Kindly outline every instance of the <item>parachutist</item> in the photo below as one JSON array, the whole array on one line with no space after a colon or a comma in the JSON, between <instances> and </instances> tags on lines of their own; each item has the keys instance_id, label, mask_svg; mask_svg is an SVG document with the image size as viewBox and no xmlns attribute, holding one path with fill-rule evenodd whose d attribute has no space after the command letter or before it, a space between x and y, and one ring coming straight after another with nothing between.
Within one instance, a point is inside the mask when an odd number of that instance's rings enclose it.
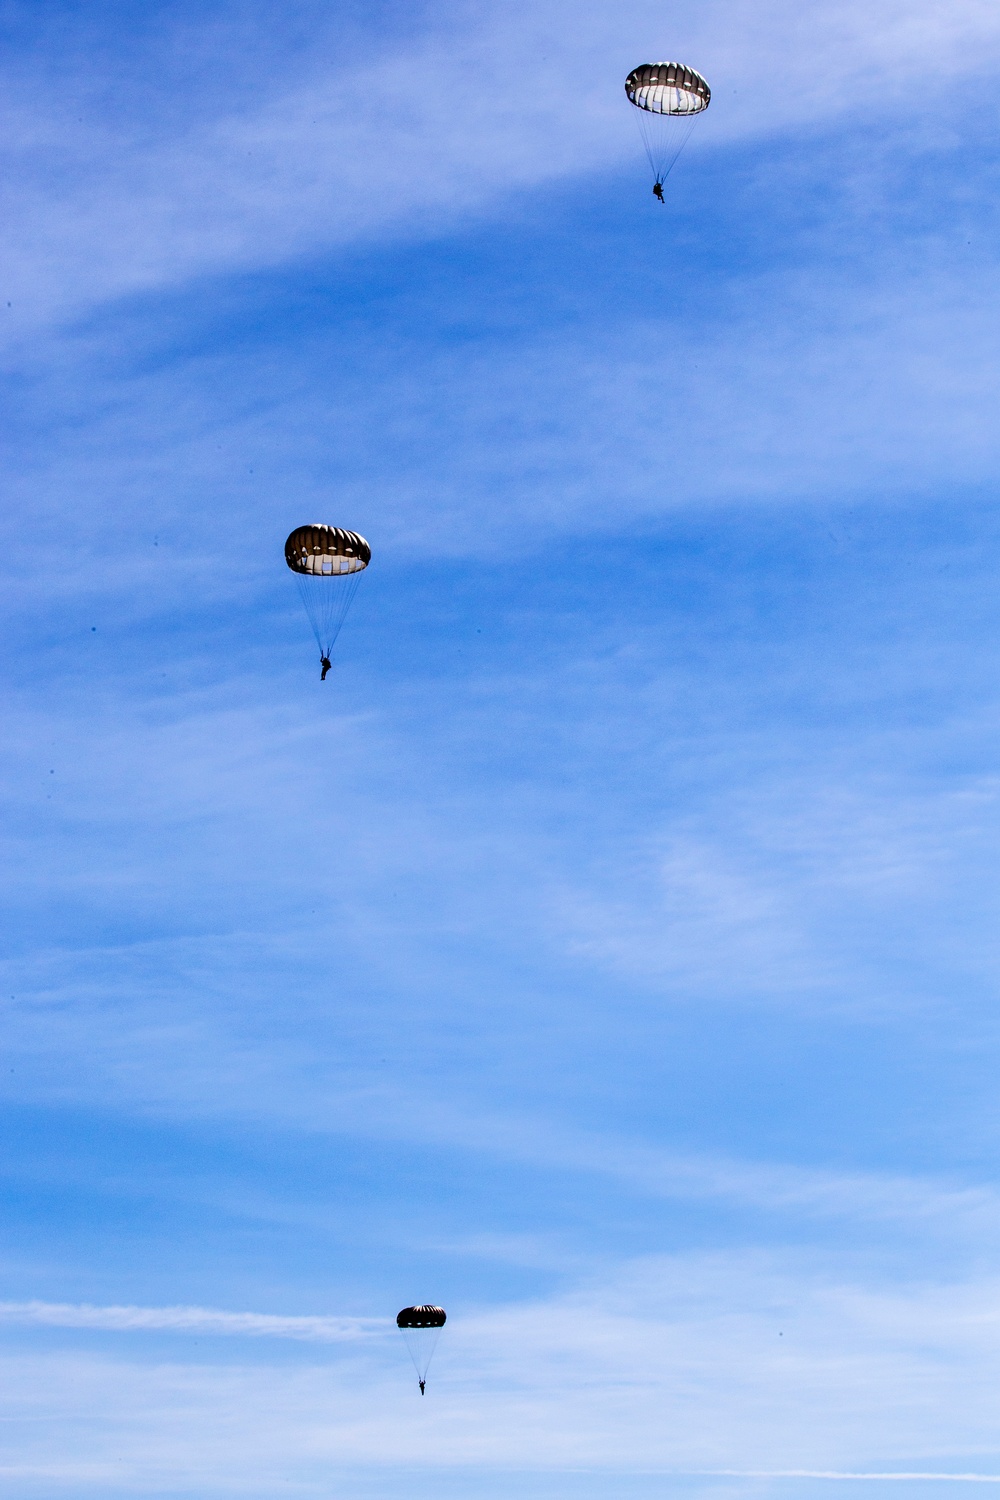
<instances>
[{"instance_id":1,"label":"parachutist","mask_svg":"<svg viewBox=\"0 0 1000 1500\"><path fill-rule=\"evenodd\" d=\"M418 1382L420 1390L421 1395L425 1395L425 1385L426 1383L424 1379L420 1379Z\"/></svg>"},{"instance_id":2,"label":"parachutist","mask_svg":"<svg viewBox=\"0 0 1000 1500\"><path fill-rule=\"evenodd\" d=\"M321 657L321 680L325 681L326 676L332 665L330 659L325 655Z\"/></svg>"},{"instance_id":3,"label":"parachutist","mask_svg":"<svg viewBox=\"0 0 1000 1500\"><path fill-rule=\"evenodd\" d=\"M697 117L709 107L712 93L706 80L695 70L681 63L663 61L643 64L631 71L625 81L626 97L636 110L635 117L654 181L653 192L661 204L665 204L663 184L686 143Z\"/></svg>"}]
</instances>

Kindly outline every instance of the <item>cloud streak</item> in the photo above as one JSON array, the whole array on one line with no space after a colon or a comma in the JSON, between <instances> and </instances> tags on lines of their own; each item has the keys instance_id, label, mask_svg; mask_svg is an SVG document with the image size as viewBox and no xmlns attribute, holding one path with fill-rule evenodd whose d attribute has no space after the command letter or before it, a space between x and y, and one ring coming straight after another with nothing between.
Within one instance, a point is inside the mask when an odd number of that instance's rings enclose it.
<instances>
[{"instance_id":1,"label":"cloud streak","mask_svg":"<svg viewBox=\"0 0 1000 1500\"><path fill-rule=\"evenodd\" d=\"M166 1332L180 1334L283 1339L320 1343L352 1342L381 1335L393 1327L389 1319L317 1316L285 1316L181 1306L169 1307L103 1306L36 1301L18 1302L0 1302L0 1323L67 1329L130 1333Z\"/></svg>"},{"instance_id":2,"label":"cloud streak","mask_svg":"<svg viewBox=\"0 0 1000 1500\"><path fill-rule=\"evenodd\" d=\"M436 1359L426 1405L419 1403L400 1351L381 1338L343 1340L336 1360L270 1361L242 1348L235 1363L165 1363L161 1348L133 1345L128 1361L80 1353L4 1354L0 1367L8 1416L8 1464L18 1472L52 1463L45 1446L48 1423L59 1423L61 1463L81 1480L117 1453L124 1464L119 1484L139 1489L165 1480L203 1494L273 1485L279 1475L307 1493L328 1493L329 1464L378 1476L380 1494L433 1493L447 1475L476 1470L487 1490L521 1469L528 1475L592 1474L638 1481L643 1475L781 1479L848 1476L902 1482L924 1476L991 1482L1000 1476L973 1470L967 1455L991 1450L1000 1296L997 1281L861 1285L808 1257L689 1254L602 1266L564 1296L454 1310ZM179 1313L193 1313L217 1331L213 1309L97 1309L82 1311L112 1316L108 1331L119 1331L120 1314L152 1316L152 1326L124 1324L137 1339Z\"/></svg>"},{"instance_id":3,"label":"cloud streak","mask_svg":"<svg viewBox=\"0 0 1000 1500\"><path fill-rule=\"evenodd\" d=\"M570 7L558 0L545 6L450 7L421 36L393 37L390 78L381 77L383 41L376 32L332 41L323 18L309 59L277 30L269 76L261 72L259 93L212 109L209 99L151 131L148 118L95 117L95 53L85 73L33 78L23 58L6 124L10 207L4 253L14 308L7 323L21 333L107 298L180 283L189 277L269 265L357 240L421 236L474 215L492 215L503 195L624 162L636 148L620 80L663 36L660 10L643 0L610 17L605 7ZM670 23L675 44L689 50L716 86L716 103L703 137L707 144L768 134L811 120L910 104L919 75L933 67L938 87L990 65L1000 45L1000 26L991 5L899 3L882 7L877 26L864 6L833 2L811 9L808 28L783 0L760 7L678 7ZM111 50L102 65L120 75L130 61ZM197 97L201 77L194 71L176 85ZM849 91L843 70L829 69L829 56L850 58ZM163 48L174 64L182 39L170 35ZM211 80L221 99L228 92L213 66ZM333 52L338 61L317 64L315 53Z\"/></svg>"},{"instance_id":4,"label":"cloud streak","mask_svg":"<svg viewBox=\"0 0 1000 1500\"><path fill-rule=\"evenodd\" d=\"M951 1472L946 1471L908 1472L855 1472L831 1470L738 1470L721 1469L713 1470L692 1471L700 1475L715 1477L731 1477L751 1479L815 1479L871 1481L940 1481L995 1484L1000 1482L1000 1474ZM680 1476L683 1471L673 1471Z\"/></svg>"}]
</instances>

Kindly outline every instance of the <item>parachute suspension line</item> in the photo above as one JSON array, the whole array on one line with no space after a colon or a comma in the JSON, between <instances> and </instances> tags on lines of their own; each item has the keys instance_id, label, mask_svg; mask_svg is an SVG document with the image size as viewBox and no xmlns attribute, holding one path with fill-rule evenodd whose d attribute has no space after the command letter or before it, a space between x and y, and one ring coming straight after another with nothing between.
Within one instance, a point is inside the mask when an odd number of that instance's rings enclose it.
<instances>
[{"instance_id":1,"label":"parachute suspension line","mask_svg":"<svg viewBox=\"0 0 1000 1500\"><path fill-rule=\"evenodd\" d=\"M690 138L697 116L685 120L685 127L676 133L678 137L676 146L666 163L665 169L662 171L661 182L668 176Z\"/></svg>"},{"instance_id":2,"label":"parachute suspension line","mask_svg":"<svg viewBox=\"0 0 1000 1500\"><path fill-rule=\"evenodd\" d=\"M403 1329L404 1339L419 1381L425 1381L440 1335L440 1328L412 1330Z\"/></svg>"},{"instance_id":3,"label":"parachute suspension line","mask_svg":"<svg viewBox=\"0 0 1000 1500\"><path fill-rule=\"evenodd\" d=\"M318 622L314 617L312 609L313 600L306 584L305 575L295 574L295 581L297 589L321 654L324 655L324 646Z\"/></svg>"},{"instance_id":4,"label":"parachute suspension line","mask_svg":"<svg viewBox=\"0 0 1000 1500\"><path fill-rule=\"evenodd\" d=\"M691 136L697 116L691 116L681 120L640 110L636 114L636 119L649 165L655 180L662 184L667 178Z\"/></svg>"},{"instance_id":5,"label":"parachute suspension line","mask_svg":"<svg viewBox=\"0 0 1000 1500\"><path fill-rule=\"evenodd\" d=\"M640 111L636 117L637 122L645 151L650 167L655 179L659 180L657 163L654 153L648 121L645 112Z\"/></svg>"},{"instance_id":6,"label":"parachute suspension line","mask_svg":"<svg viewBox=\"0 0 1000 1500\"><path fill-rule=\"evenodd\" d=\"M333 577L316 574L294 573L295 582L322 657L329 657L345 621L358 588L362 574L358 571Z\"/></svg>"}]
</instances>

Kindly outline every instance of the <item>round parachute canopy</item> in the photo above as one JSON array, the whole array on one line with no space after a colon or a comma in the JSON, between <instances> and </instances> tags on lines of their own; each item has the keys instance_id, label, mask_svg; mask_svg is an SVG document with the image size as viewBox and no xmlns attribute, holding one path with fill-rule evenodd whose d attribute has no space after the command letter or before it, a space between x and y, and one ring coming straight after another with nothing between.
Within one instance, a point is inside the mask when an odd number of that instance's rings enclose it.
<instances>
[{"instance_id":1,"label":"round parachute canopy","mask_svg":"<svg viewBox=\"0 0 1000 1500\"><path fill-rule=\"evenodd\" d=\"M369 564L371 556L369 544L359 534L323 524L317 523L297 527L285 541L285 556L288 567L295 573L317 576L332 576L360 572Z\"/></svg>"},{"instance_id":2,"label":"round parachute canopy","mask_svg":"<svg viewBox=\"0 0 1000 1500\"><path fill-rule=\"evenodd\" d=\"M625 88L630 102L640 109L655 114L678 116L689 116L703 112L710 104L711 92L705 79L696 71L678 63L662 62L642 65L631 72L626 79Z\"/></svg>"},{"instance_id":3,"label":"round parachute canopy","mask_svg":"<svg viewBox=\"0 0 1000 1500\"><path fill-rule=\"evenodd\" d=\"M319 523L301 526L292 531L285 542L285 560L294 577L323 659L328 659L347 615L361 576L371 560L371 550L367 541L358 533Z\"/></svg>"},{"instance_id":4,"label":"round parachute canopy","mask_svg":"<svg viewBox=\"0 0 1000 1500\"><path fill-rule=\"evenodd\" d=\"M710 105L711 91L705 79L693 69L674 61L640 65L630 73L625 82L626 95L636 110L635 116L656 184L662 185L684 147L698 118Z\"/></svg>"},{"instance_id":5,"label":"round parachute canopy","mask_svg":"<svg viewBox=\"0 0 1000 1500\"><path fill-rule=\"evenodd\" d=\"M444 1326L447 1316L443 1308L433 1305L419 1305L402 1309L397 1315L397 1326L401 1329L438 1329Z\"/></svg>"}]
</instances>

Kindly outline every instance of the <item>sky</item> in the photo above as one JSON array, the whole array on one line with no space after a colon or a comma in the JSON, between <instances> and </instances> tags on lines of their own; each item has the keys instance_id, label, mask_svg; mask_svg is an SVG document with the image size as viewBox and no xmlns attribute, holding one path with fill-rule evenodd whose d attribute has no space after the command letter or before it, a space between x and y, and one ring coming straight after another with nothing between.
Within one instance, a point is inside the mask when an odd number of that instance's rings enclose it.
<instances>
[{"instance_id":1,"label":"sky","mask_svg":"<svg viewBox=\"0 0 1000 1500\"><path fill-rule=\"evenodd\" d=\"M312 2L3 1L2 27L3 783L5 840L1 998L0 1495L15 1500L313 1500L873 1500L886 1494L940 1500L1000 1481L1000 1105L1000 510L999 11L985 0L709 0ZM360 531L373 549L326 682L281 546L292 527L315 520ZM622 80L636 64L669 57L703 72L713 96L658 204ZM414 1301L449 1310L423 1400L393 1318Z\"/></svg>"}]
</instances>

